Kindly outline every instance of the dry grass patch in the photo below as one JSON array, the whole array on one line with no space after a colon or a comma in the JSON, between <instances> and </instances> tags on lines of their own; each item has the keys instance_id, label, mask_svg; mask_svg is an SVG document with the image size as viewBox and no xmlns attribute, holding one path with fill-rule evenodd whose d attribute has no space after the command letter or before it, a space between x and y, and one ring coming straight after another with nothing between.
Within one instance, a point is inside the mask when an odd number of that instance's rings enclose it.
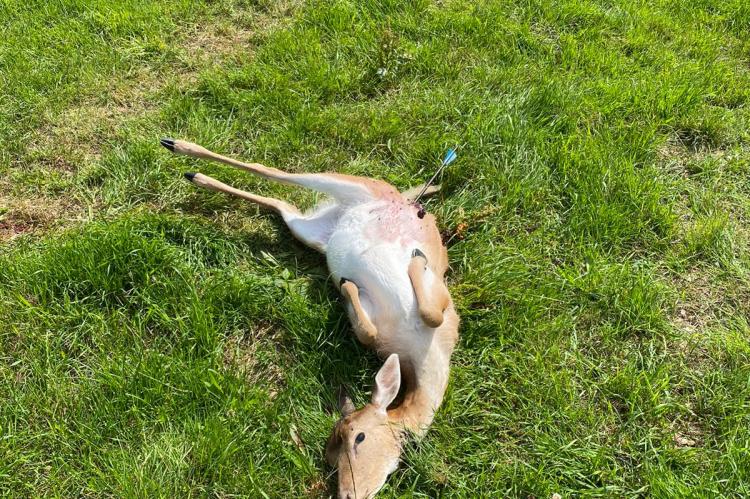
<instances>
[{"instance_id":1,"label":"dry grass patch","mask_svg":"<svg viewBox=\"0 0 750 499\"><path fill-rule=\"evenodd\" d=\"M674 429L675 431L673 438L676 447L681 448L693 448L702 446L705 436L705 431L695 422L686 422L681 425L674 424L679 427Z\"/></svg>"},{"instance_id":2,"label":"dry grass patch","mask_svg":"<svg viewBox=\"0 0 750 499\"><path fill-rule=\"evenodd\" d=\"M292 18L293 14L300 5L300 2L290 1L280 1L261 11L233 11L226 18L220 19L215 23L194 25L181 36L182 40L178 47L182 54L182 60L188 67L195 68L208 67L235 59L240 61L245 60L252 56L255 47L270 33L285 26Z\"/></svg>"},{"instance_id":3,"label":"dry grass patch","mask_svg":"<svg viewBox=\"0 0 750 499\"><path fill-rule=\"evenodd\" d=\"M237 372L244 377L250 386L267 386L269 390L269 395L272 399L284 385L284 376L281 359L282 355L278 349L281 342L280 332L270 324L261 325L249 333L233 335L226 340L222 358L223 365L226 369Z\"/></svg>"},{"instance_id":4,"label":"dry grass patch","mask_svg":"<svg viewBox=\"0 0 750 499\"><path fill-rule=\"evenodd\" d=\"M146 119L158 110L158 99L166 87L186 89L196 82L198 74L202 69L226 62L231 58L246 59L258 37L267 34L284 22L293 11L293 3L284 2L266 12L253 14L249 22L238 16L209 25L202 24L191 26L179 36L176 49L185 64L170 65L167 69L141 66L122 76L109 81L99 93L88 88L75 103L61 111L47 111L42 118L43 125L33 131L24 154L13 162L20 168L45 172L54 172L73 180L79 172L97 163L109 148L108 144L133 122ZM0 205L0 239L8 239L20 234L48 228L54 223L60 224L80 218L80 203L74 199L75 193L59 198L39 196L30 199L23 189L18 189L19 195L7 194Z\"/></svg>"},{"instance_id":5,"label":"dry grass patch","mask_svg":"<svg viewBox=\"0 0 750 499\"><path fill-rule=\"evenodd\" d=\"M20 235L45 230L57 226L64 225L69 222L82 219L84 215L80 205L72 199L65 197L56 198L43 196L20 198L0 196L0 241L10 240Z\"/></svg>"},{"instance_id":6,"label":"dry grass patch","mask_svg":"<svg viewBox=\"0 0 750 499\"><path fill-rule=\"evenodd\" d=\"M722 287L714 284L706 272L694 268L673 279L673 284L680 294L675 308L676 312L674 322L678 329L691 333L699 332L708 326L717 322L716 312L726 300L725 291Z\"/></svg>"},{"instance_id":7,"label":"dry grass patch","mask_svg":"<svg viewBox=\"0 0 750 499\"><path fill-rule=\"evenodd\" d=\"M77 171L82 165L100 160L103 146L128 122L143 116L156 109L155 98L168 83L186 81L182 78L170 77L148 67L142 67L120 79L111 81L102 93L80 97L80 101L58 113L45 116L45 124L34 132L28 148L26 161L34 161L54 165L64 161L69 171Z\"/></svg>"},{"instance_id":8,"label":"dry grass patch","mask_svg":"<svg viewBox=\"0 0 750 499\"><path fill-rule=\"evenodd\" d=\"M196 27L193 32L186 36L185 43L181 47L184 53L183 57L189 65L208 66L214 64L218 64L224 59L233 54L240 52L245 55L252 53L252 39L255 35L255 30L231 24L221 24L217 25Z\"/></svg>"}]
</instances>

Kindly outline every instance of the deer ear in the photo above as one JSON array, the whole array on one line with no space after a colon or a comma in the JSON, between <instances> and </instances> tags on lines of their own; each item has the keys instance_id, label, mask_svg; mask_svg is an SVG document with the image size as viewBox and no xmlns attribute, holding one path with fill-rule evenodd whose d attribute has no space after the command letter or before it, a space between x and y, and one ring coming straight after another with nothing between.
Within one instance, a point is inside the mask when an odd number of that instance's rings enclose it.
<instances>
[{"instance_id":1,"label":"deer ear","mask_svg":"<svg viewBox=\"0 0 750 499\"><path fill-rule=\"evenodd\" d=\"M335 426L326 444L325 454L326 456L326 460L330 466L335 467L337 462L341 441L336 427Z\"/></svg>"},{"instance_id":2,"label":"deer ear","mask_svg":"<svg viewBox=\"0 0 750 499\"><path fill-rule=\"evenodd\" d=\"M397 396L400 386L401 379L400 370L399 359L397 354L393 354L388 357L383 366L376 375L375 384L376 384L371 401L380 411L385 412L388 406Z\"/></svg>"},{"instance_id":3,"label":"deer ear","mask_svg":"<svg viewBox=\"0 0 750 499\"><path fill-rule=\"evenodd\" d=\"M345 417L353 413L355 409L354 405L345 388L341 386L338 393L338 408L342 416Z\"/></svg>"}]
</instances>

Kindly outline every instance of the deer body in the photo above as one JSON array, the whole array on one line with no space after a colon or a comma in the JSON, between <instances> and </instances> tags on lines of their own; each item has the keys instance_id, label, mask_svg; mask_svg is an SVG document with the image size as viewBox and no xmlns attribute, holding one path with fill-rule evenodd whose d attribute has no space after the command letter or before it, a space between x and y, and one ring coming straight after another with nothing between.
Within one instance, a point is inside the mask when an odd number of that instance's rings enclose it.
<instances>
[{"instance_id":1,"label":"deer body","mask_svg":"<svg viewBox=\"0 0 750 499\"><path fill-rule=\"evenodd\" d=\"M419 216L418 210L408 197L383 181L336 174L293 174L255 164L244 163L216 154L189 142L164 139L161 144L174 152L226 163L271 180L311 188L325 193L334 199L304 214L286 202L256 195L230 187L202 174L185 174L197 186L235 195L277 211L300 241L325 254L329 269L345 300L347 311L358 339L388 359L378 374L372 403L357 411L344 402L343 416L334 430L327 447L327 457L339 470L339 497L371 497L382 487L387 476L396 468L405 430L421 435L430 424L447 387L450 358L457 339L458 319L444 281L448 260L434 217L430 214ZM396 408L388 408L398 394L404 379L403 400Z\"/></svg>"},{"instance_id":2,"label":"deer body","mask_svg":"<svg viewBox=\"0 0 750 499\"><path fill-rule=\"evenodd\" d=\"M359 288L362 305L378 331L379 342L388 342L394 334L403 335L405 330L413 330L424 326L418 314L418 307L407 271L414 251L425 247L425 238L420 236L430 228L424 220L417 217L415 208L403 199L393 201L379 200L351 207L345 211L330 238L326 250L327 264L336 283L345 278L355 282ZM433 285L436 276L429 267L425 272L426 286ZM382 353L394 353L388 349L383 346Z\"/></svg>"},{"instance_id":3,"label":"deer body","mask_svg":"<svg viewBox=\"0 0 750 499\"><path fill-rule=\"evenodd\" d=\"M395 317L402 319L416 306L406 270L416 241L401 234L410 220L405 216L399 216L402 210L415 211L401 203L395 208L395 202L375 201L346 209L329 240L326 254L328 266L336 283L342 278L350 279L358 285L363 306L381 335L396 324L387 324ZM388 314L386 310L400 310L400 314ZM379 225L375 225L382 219L388 219Z\"/></svg>"},{"instance_id":4,"label":"deer body","mask_svg":"<svg viewBox=\"0 0 750 499\"><path fill-rule=\"evenodd\" d=\"M420 316L419 307L409 276L408 269L414 258L414 250L418 249L427 255L427 261L445 262L444 266L434 270L427 264L423 274L423 285L428 288L442 284L448 261L441 244L435 248L434 242L441 240L432 215L419 219L417 210L409 200L400 196L395 200L379 200L349 208L341 218L330 238L326 252L328 266L336 282L342 278L349 279L358 284L361 306L377 330L377 337L373 346L383 357L398 354L410 388L403 406L398 410L389 412L390 420L402 424L414 433L422 434L431 422L434 411L440 404L447 384L450 358L457 336L458 318L451 304L444 312L445 327L430 327Z\"/></svg>"}]
</instances>

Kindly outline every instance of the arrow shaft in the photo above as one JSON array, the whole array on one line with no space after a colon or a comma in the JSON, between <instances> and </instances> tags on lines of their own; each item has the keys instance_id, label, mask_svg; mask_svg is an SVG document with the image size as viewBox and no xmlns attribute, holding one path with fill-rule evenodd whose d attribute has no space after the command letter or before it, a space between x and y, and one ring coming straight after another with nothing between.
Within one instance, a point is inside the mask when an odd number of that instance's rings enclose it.
<instances>
[{"instance_id":1,"label":"arrow shaft","mask_svg":"<svg viewBox=\"0 0 750 499\"><path fill-rule=\"evenodd\" d=\"M426 191L448 164L450 164L456 157L455 149L451 149L445 157L440 166L435 173L430 179L427 183L425 183L423 188L420 192L416 197L413 202L417 204Z\"/></svg>"}]
</instances>

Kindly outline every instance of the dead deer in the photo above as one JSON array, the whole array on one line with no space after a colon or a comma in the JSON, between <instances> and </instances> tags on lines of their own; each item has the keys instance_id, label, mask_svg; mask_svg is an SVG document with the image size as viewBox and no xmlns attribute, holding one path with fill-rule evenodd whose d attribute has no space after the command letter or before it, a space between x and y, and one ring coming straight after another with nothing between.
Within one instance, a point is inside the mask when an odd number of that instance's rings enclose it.
<instances>
[{"instance_id":1,"label":"dead deer","mask_svg":"<svg viewBox=\"0 0 750 499\"><path fill-rule=\"evenodd\" d=\"M449 260L433 215L426 213L412 201L419 187L402 193L384 181L333 173L289 173L254 163L246 163L217 154L190 142L163 138L161 144L172 152L231 165L270 180L308 188L327 194L331 199L304 213L284 201L257 195L231 187L201 173L186 173L186 178L199 187L237 196L277 212L298 240L325 255L330 272L343 297L355 333L359 341L387 359L377 375L371 402L357 411L347 397L340 401L341 416L325 446L328 463L338 468L338 496L344 498L363 498L375 495L398 465L403 442L407 434L423 435L430 424L446 390L451 355L458 338L459 319L444 280ZM403 395L399 403L393 404L400 390Z\"/></svg>"}]
</instances>

